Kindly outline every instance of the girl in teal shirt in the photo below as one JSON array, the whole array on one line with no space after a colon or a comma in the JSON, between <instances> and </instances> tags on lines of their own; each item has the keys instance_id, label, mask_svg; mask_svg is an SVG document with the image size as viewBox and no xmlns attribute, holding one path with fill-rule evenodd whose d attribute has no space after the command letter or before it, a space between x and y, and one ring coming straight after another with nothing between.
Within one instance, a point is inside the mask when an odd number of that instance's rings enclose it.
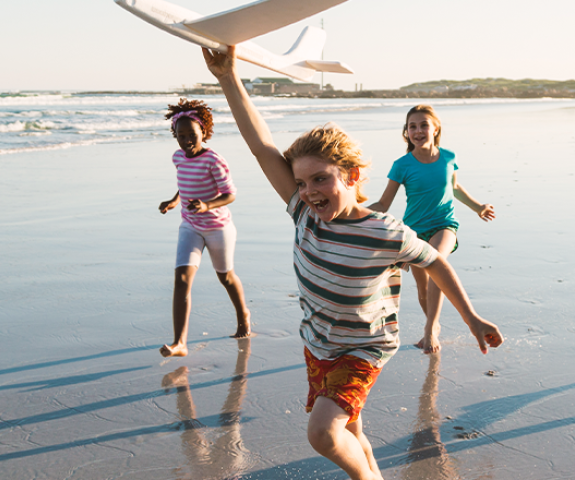
<instances>
[{"instance_id":1,"label":"girl in teal shirt","mask_svg":"<svg viewBox=\"0 0 575 480\"><path fill-rule=\"evenodd\" d=\"M457 162L453 152L439 147L441 134L441 123L433 108L427 105L418 105L409 110L403 130L403 137L408 146L406 155L395 161L388 175L388 184L380 200L369 207L374 210L386 212L393 201L400 185L404 185L407 198L407 205L403 221L417 233L418 237L428 242L446 257L457 248L457 230L460 225L454 215L454 197L477 213L482 220L489 221L495 218L494 207L490 204L482 204L473 198L457 180ZM444 295L423 269L412 268L418 291L419 302L427 318L424 335L417 345L426 353L435 353L441 349L439 340L440 326L439 319Z\"/></svg>"}]
</instances>

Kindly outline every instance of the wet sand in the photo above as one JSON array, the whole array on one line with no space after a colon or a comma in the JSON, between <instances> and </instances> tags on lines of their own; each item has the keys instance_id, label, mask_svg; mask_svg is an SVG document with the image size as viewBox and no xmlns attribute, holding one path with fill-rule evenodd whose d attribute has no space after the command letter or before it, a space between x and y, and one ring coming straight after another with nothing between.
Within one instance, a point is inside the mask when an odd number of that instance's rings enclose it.
<instances>
[{"instance_id":1,"label":"wet sand","mask_svg":"<svg viewBox=\"0 0 575 480\"><path fill-rule=\"evenodd\" d=\"M240 341L227 337L235 331L235 314L206 257L194 285L188 358L163 360L157 349L171 338L171 303L173 266L179 214L159 215L157 205L176 191L174 172L169 160L175 142L104 145L1 157L0 198L1 285L0 306L0 477L16 479L345 479L346 475L314 452L306 442L305 370L298 330L300 312L291 264L292 226L279 197L268 187L238 135L216 136L209 144L228 159L240 194L231 208L238 231L236 270L244 285L257 337ZM457 153L462 164L459 179L475 197L495 204L498 219L487 225L460 204L456 210L461 223L459 251L450 258L480 314L500 325L507 343L483 357L450 304L443 307L442 355L427 357L411 345L420 338L423 323L410 274L405 276L400 320L403 346L385 368L364 409L364 424L385 479L571 479L575 434L575 328L572 321L575 263L570 256L575 230L571 205L575 204L575 107L545 106L444 107L444 145ZM353 132L374 162L367 191L373 200L382 192L391 161L402 153L397 131L364 130ZM277 142L285 147L294 135L281 134ZM391 212L401 216L403 203L399 198Z\"/></svg>"}]
</instances>

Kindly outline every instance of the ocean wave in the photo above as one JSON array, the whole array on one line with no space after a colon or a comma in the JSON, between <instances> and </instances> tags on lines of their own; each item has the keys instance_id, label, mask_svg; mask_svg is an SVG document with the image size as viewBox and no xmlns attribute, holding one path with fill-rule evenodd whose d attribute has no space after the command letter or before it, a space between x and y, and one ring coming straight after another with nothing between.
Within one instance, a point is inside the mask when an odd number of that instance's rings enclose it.
<instances>
[{"instance_id":1,"label":"ocean wave","mask_svg":"<svg viewBox=\"0 0 575 480\"><path fill-rule=\"evenodd\" d=\"M0 149L0 155L14 154L19 153L45 151L65 149L76 146L80 146L93 144L98 142L92 141L88 141L84 142L65 142L58 144L39 146L18 147L14 148L6 149Z\"/></svg>"},{"instance_id":2,"label":"ocean wave","mask_svg":"<svg viewBox=\"0 0 575 480\"><path fill-rule=\"evenodd\" d=\"M62 95L38 95L36 96L8 97L0 97L0 107L7 106L50 106L61 105L65 106L78 105L130 105L143 104L147 105L156 104L160 105L164 104L173 103L177 96L165 95L160 95L156 96L150 95L135 95L113 96L88 96Z\"/></svg>"},{"instance_id":3,"label":"ocean wave","mask_svg":"<svg viewBox=\"0 0 575 480\"><path fill-rule=\"evenodd\" d=\"M178 95L79 95L59 93L52 94L40 92L34 95L0 95L0 132L2 139L0 154L5 154L66 148L105 142L129 142L170 136L169 121L164 119L167 105L177 103ZM341 98L330 99L275 97L251 97L273 132L297 132L306 126L332 120L344 125L349 131L366 128L366 122L371 122L375 116L385 119L387 115L404 115L407 109L419 103L429 103L435 106L456 108L461 106L511 104L528 105L560 105L572 105L574 100L554 99L376 99ZM201 97L212 107L217 135L237 134L234 118L224 96Z\"/></svg>"},{"instance_id":4,"label":"ocean wave","mask_svg":"<svg viewBox=\"0 0 575 480\"><path fill-rule=\"evenodd\" d=\"M23 117L27 117L25 118L34 117L42 117L46 113L40 110L24 110L20 111L0 111L0 117L4 118L11 117L16 117L14 118Z\"/></svg>"},{"instance_id":5,"label":"ocean wave","mask_svg":"<svg viewBox=\"0 0 575 480\"><path fill-rule=\"evenodd\" d=\"M122 141L129 140L129 135L124 137L104 138L97 138L73 142L68 141L64 142L45 145L35 145L23 147L17 147L5 149L0 149L0 155L7 155L12 154L34 152L66 149L74 147L94 145L96 144L111 143Z\"/></svg>"},{"instance_id":6,"label":"ocean wave","mask_svg":"<svg viewBox=\"0 0 575 480\"><path fill-rule=\"evenodd\" d=\"M47 130L43 130L45 131L38 131L28 132L24 132L19 134L20 137L27 136L39 136L52 135L52 132Z\"/></svg>"},{"instance_id":7,"label":"ocean wave","mask_svg":"<svg viewBox=\"0 0 575 480\"><path fill-rule=\"evenodd\" d=\"M82 131L123 131L148 129L158 127L162 127L169 128L169 121L162 119L156 120L127 121L113 122L111 121L97 122L75 123L71 125L76 129Z\"/></svg>"},{"instance_id":8,"label":"ocean wave","mask_svg":"<svg viewBox=\"0 0 575 480\"><path fill-rule=\"evenodd\" d=\"M235 121L234 117L230 114L231 115L218 115L213 117L214 123L217 124L230 124L235 123Z\"/></svg>"},{"instance_id":9,"label":"ocean wave","mask_svg":"<svg viewBox=\"0 0 575 480\"><path fill-rule=\"evenodd\" d=\"M74 114L81 115L106 116L123 116L130 117L144 115L164 115L164 113L156 110L147 110L129 109L127 110L82 110L73 112Z\"/></svg>"},{"instance_id":10,"label":"ocean wave","mask_svg":"<svg viewBox=\"0 0 575 480\"><path fill-rule=\"evenodd\" d=\"M34 130L47 130L56 128L56 124L52 122L48 121L36 120L38 121L18 121L6 124L0 124L0 132L5 133L17 132L21 131Z\"/></svg>"}]
</instances>

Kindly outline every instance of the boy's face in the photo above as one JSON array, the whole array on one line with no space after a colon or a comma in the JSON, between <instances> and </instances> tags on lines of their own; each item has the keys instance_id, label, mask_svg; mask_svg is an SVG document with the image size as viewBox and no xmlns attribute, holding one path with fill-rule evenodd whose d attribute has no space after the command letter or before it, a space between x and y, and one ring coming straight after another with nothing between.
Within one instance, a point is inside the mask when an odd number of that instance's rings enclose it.
<instances>
[{"instance_id":1,"label":"boy's face","mask_svg":"<svg viewBox=\"0 0 575 480\"><path fill-rule=\"evenodd\" d=\"M407 129L407 133L412 144L417 148L431 148L434 144L435 135L437 134L438 129L434 122L433 118L427 114L422 112L418 112L411 115L408 120Z\"/></svg>"},{"instance_id":2,"label":"boy's face","mask_svg":"<svg viewBox=\"0 0 575 480\"><path fill-rule=\"evenodd\" d=\"M295 159L292 163L292 169L301 199L326 223L335 219L343 219L354 218L358 207L355 188L348 186L348 181L342 173L340 168L318 157L312 156L306 156Z\"/></svg>"},{"instance_id":3,"label":"boy's face","mask_svg":"<svg viewBox=\"0 0 575 480\"><path fill-rule=\"evenodd\" d=\"M182 117L177 120L175 130L176 138L181 149L184 150L186 157L192 158L200 154L203 149L202 143L203 139L203 133L199 124L187 117Z\"/></svg>"}]
</instances>

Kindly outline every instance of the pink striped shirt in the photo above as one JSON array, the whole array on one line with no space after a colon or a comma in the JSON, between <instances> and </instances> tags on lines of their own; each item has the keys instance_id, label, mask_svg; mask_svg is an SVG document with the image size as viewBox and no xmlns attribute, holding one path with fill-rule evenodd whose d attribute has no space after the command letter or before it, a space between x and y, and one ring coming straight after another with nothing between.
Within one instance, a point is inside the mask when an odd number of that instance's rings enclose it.
<instances>
[{"instance_id":1,"label":"pink striped shirt","mask_svg":"<svg viewBox=\"0 0 575 480\"><path fill-rule=\"evenodd\" d=\"M231 220L231 213L226 205L201 213L192 213L186 208L191 200L199 199L206 203L223 194L235 194L236 192L226 160L208 147L202 154L192 158L187 158L184 151L180 149L175 152L172 159L177 171L177 180L181 203L181 213L183 219L199 230L209 230L225 227Z\"/></svg>"}]
</instances>

